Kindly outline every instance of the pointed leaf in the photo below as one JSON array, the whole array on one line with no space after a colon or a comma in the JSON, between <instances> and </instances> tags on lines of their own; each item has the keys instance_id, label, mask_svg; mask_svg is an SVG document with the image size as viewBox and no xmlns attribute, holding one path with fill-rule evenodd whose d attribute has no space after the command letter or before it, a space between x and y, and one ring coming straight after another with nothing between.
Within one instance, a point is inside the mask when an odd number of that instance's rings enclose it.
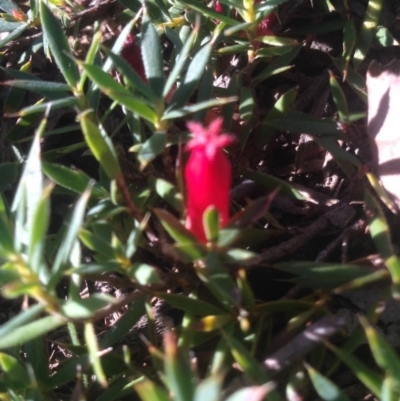
<instances>
[{"instance_id":1,"label":"pointed leaf","mask_svg":"<svg viewBox=\"0 0 400 401\"><path fill-rule=\"evenodd\" d=\"M375 36L376 28L379 22L380 17L383 5L383 0L369 0L367 8L365 14L362 26L359 34L358 41L355 52L353 57L354 63L356 70L366 56Z\"/></svg>"},{"instance_id":2,"label":"pointed leaf","mask_svg":"<svg viewBox=\"0 0 400 401\"><path fill-rule=\"evenodd\" d=\"M329 349L334 353L345 363L350 367L352 371L363 384L379 399L380 397L382 381L382 378L371 369L366 366L349 352L346 352L340 349L329 343L326 343Z\"/></svg>"},{"instance_id":3,"label":"pointed leaf","mask_svg":"<svg viewBox=\"0 0 400 401\"><path fill-rule=\"evenodd\" d=\"M16 346L19 346L35 338L42 336L55 329L65 324L65 321L62 317L55 315L38 319L33 322L20 326L16 328L11 332L5 335L0 338L0 349L5 349Z\"/></svg>"},{"instance_id":4,"label":"pointed leaf","mask_svg":"<svg viewBox=\"0 0 400 401\"><path fill-rule=\"evenodd\" d=\"M105 132L100 129L96 123L94 118L93 111L87 110L78 116L85 139L90 149L108 176L112 180L119 178L121 174L121 170L116 152L112 142Z\"/></svg>"},{"instance_id":5,"label":"pointed leaf","mask_svg":"<svg viewBox=\"0 0 400 401\"><path fill-rule=\"evenodd\" d=\"M222 384L222 379L223 379L221 375L213 375L202 381L196 388L193 401L220 401L220 397Z\"/></svg>"},{"instance_id":6,"label":"pointed leaf","mask_svg":"<svg viewBox=\"0 0 400 401\"><path fill-rule=\"evenodd\" d=\"M78 193L80 194L84 192L90 182L91 178L81 171L77 170L73 170L63 165L59 164L55 164L46 162L42 162L42 167L45 174L52 180L57 184L63 187ZM107 190L98 184L93 185L92 196L98 198L104 198L109 196Z\"/></svg>"},{"instance_id":7,"label":"pointed leaf","mask_svg":"<svg viewBox=\"0 0 400 401\"><path fill-rule=\"evenodd\" d=\"M188 69L183 81L174 94L170 103L171 110L182 107L186 104L192 94L199 84L202 76L207 65L213 49L213 42L208 42L201 50L196 53L191 62Z\"/></svg>"},{"instance_id":8,"label":"pointed leaf","mask_svg":"<svg viewBox=\"0 0 400 401\"><path fill-rule=\"evenodd\" d=\"M90 360L93 369L97 380L102 387L105 388L109 385L103 369L99 355L99 348L97 339L93 324L88 322L89 323L85 323L84 330L84 334L86 342L87 347L89 352Z\"/></svg>"},{"instance_id":9,"label":"pointed leaf","mask_svg":"<svg viewBox=\"0 0 400 401\"><path fill-rule=\"evenodd\" d=\"M78 233L82 225L87 203L90 196L91 187L89 186L81 196L78 201L75 207L70 221L68 225L62 242L57 252L53 266L51 281L52 286L56 285L64 270L69 267L69 260L78 237Z\"/></svg>"},{"instance_id":10,"label":"pointed leaf","mask_svg":"<svg viewBox=\"0 0 400 401\"><path fill-rule=\"evenodd\" d=\"M40 11L41 22L44 34L53 56L64 77L71 89L76 88L80 78L78 69L72 57L67 39L58 21L46 4L45 1L40 1L39 5Z\"/></svg>"},{"instance_id":11,"label":"pointed leaf","mask_svg":"<svg viewBox=\"0 0 400 401\"><path fill-rule=\"evenodd\" d=\"M109 75L96 66L87 64L83 64L82 66L89 76L100 88L105 94L130 110L151 122L156 123L156 114L145 102L141 100L130 91L120 84Z\"/></svg>"},{"instance_id":12,"label":"pointed leaf","mask_svg":"<svg viewBox=\"0 0 400 401\"><path fill-rule=\"evenodd\" d=\"M199 299L196 299L181 295L176 294L160 293L156 293L158 297L164 299L167 303L192 315L204 316L211 315L219 315L225 313L225 311L221 310L213 305Z\"/></svg>"},{"instance_id":13,"label":"pointed leaf","mask_svg":"<svg viewBox=\"0 0 400 401\"><path fill-rule=\"evenodd\" d=\"M145 72L147 78L150 86L156 97L161 98L164 88L164 79L162 55L159 37L152 23L148 17L145 17L142 22L141 41L141 50Z\"/></svg>"},{"instance_id":14,"label":"pointed leaf","mask_svg":"<svg viewBox=\"0 0 400 401\"><path fill-rule=\"evenodd\" d=\"M139 395L143 401L171 401L166 391L161 387L157 385L146 378L142 380L133 384L134 388Z\"/></svg>"},{"instance_id":15,"label":"pointed leaf","mask_svg":"<svg viewBox=\"0 0 400 401\"><path fill-rule=\"evenodd\" d=\"M181 244L192 243L196 243L198 242L194 235L181 224L178 219L168 212L162 209L154 209L154 212L161 222L163 226L167 231L174 239L176 241Z\"/></svg>"},{"instance_id":16,"label":"pointed leaf","mask_svg":"<svg viewBox=\"0 0 400 401\"><path fill-rule=\"evenodd\" d=\"M17 4L14 1L10 0L0 0L0 9L7 13L12 15L14 10L17 11L21 11L21 10Z\"/></svg>"},{"instance_id":17,"label":"pointed leaf","mask_svg":"<svg viewBox=\"0 0 400 401\"><path fill-rule=\"evenodd\" d=\"M189 363L188 356L184 355L184 351L182 348L178 348L177 341L174 333L167 329L164 333L164 345L165 359L164 363L165 375L165 379L169 388L174 395L174 401L185 401L193 399L195 387L195 379Z\"/></svg>"},{"instance_id":18,"label":"pointed leaf","mask_svg":"<svg viewBox=\"0 0 400 401\"><path fill-rule=\"evenodd\" d=\"M367 339L375 360L378 365L388 374L396 378L400 369L400 359L398 356L396 351L373 326L369 323L365 317L360 316L360 320L365 332Z\"/></svg>"},{"instance_id":19,"label":"pointed leaf","mask_svg":"<svg viewBox=\"0 0 400 401\"><path fill-rule=\"evenodd\" d=\"M350 401L346 394L341 391L339 387L338 387L330 380L325 377L314 369L310 365L306 364L306 367L311 380L316 391L323 401Z\"/></svg>"},{"instance_id":20,"label":"pointed leaf","mask_svg":"<svg viewBox=\"0 0 400 401\"><path fill-rule=\"evenodd\" d=\"M145 96L147 98L154 103L155 95L152 90L142 79L132 67L121 57L110 52L105 50L108 56L114 65L124 76L127 83L135 90L139 91L141 95Z\"/></svg>"}]
</instances>

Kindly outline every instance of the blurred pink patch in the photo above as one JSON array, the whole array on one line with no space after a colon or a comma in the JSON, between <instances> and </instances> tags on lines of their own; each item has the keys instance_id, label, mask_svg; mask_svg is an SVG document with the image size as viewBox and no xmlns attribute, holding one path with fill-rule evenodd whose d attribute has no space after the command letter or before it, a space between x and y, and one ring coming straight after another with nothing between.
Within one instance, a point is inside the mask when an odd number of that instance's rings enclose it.
<instances>
[{"instance_id":1,"label":"blurred pink patch","mask_svg":"<svg viewBox=\"0 0 400 401\"><path fill-rule=\"evenodd\" d=\"M185 168L184 174L186 185L187 210L186 222L186 226L196 237L202 244L207 242L203 224L203 215L207 208L213 206L218 210L220 217L220 226L226 225L229 219L229 193L231 185L231 165L229 160L222 149L235 141L235 136L224 133L221 133L223 122L223 118L217 118L207 127L195 122L190 122L186 124L194 137L186 146L186 150L190 152L190 156Z\"/></svg>"},{"instance_id":2,"label":"blurred pink patch","mask_svg":"<svg viewBox=\"0 0 400 401\"><path fill-rule=\"evenodd\" d=\"M219 13L223 13L223 10L221 5L219 1L216 1L214 7L215 11Z\"/></svg>"}]
</instances>

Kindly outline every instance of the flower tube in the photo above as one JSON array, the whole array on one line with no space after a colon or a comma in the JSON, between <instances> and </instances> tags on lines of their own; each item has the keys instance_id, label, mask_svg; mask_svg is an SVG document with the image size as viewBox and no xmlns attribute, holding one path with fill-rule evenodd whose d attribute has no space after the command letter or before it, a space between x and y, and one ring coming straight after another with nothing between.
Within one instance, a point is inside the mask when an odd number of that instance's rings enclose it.
<instances>
[{"instance_id":1,"label":"flower tube","mask_svg":"<svg viewBox=\"0 0 400 401\"><path fill-rule=\"evenodd\" d=\"M229 193L231 185L231 163L222 149L235 141L235 136L224 133L221 133L223 122L223 118L217 118L207 127L195 122L189 122L187 125L194 137L190 140L186 146L186 151L191 152L184 171L186 187L186 200L187 204L186 213L186 226L195 236L200 242L205 243L207 242L206 236L203 224L203 214L209 207L213 206L218 210L220 218L220 227L226 225L229 219Z\"/></svg>"}]
</instances>

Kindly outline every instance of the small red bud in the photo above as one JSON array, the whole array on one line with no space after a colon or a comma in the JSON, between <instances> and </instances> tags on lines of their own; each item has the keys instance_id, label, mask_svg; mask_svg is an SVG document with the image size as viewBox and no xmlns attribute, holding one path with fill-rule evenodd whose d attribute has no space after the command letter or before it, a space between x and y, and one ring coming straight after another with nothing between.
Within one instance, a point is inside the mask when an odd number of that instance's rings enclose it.
<instances>
[{"instance_id":1,"label":"small red bud","mask_svg":"<svg viewBox=\"0 0 400 401\"><path fill-rule=\"evenodd\" d=\"M275 13L272 12L262 20L259 24L257 28L256 36L265 36L274 35L272 28L276 26L278 22L278 19Z\"/></svg>"},{"instance_id":2,"label":"small red bud","mask_svg":"<svg viewBox=\"0 0 400 401\"><path fill-rule=\"evenodd\" d=\"M221 5L219 1L216 1L214 5L214 10L219 13L223 13L223 10Z\"/></svg>"},{"instance_id":3,"label":"small red bud","mask_svg":"<svg viewBox=\"0 0 400 401\"><path fill-rule=\"evenodd\" d=\"M147 82L147 77L146 79L143 61L140 47L135 44L135 38L131 33L127 39L121 52L122 57L136 72L140 76L144 82Z\"/></svg>"}]
</instances>

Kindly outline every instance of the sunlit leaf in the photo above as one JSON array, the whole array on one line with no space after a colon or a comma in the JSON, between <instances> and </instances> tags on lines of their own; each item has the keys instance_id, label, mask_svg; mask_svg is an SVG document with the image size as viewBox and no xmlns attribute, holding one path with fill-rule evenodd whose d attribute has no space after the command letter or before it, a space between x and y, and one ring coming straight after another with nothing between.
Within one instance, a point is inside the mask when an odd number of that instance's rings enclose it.
<instances>
[{"instance_id":1,"label":"sunlit leaf","mask_svg":"<svg viewBox=\"0 0 400 401\"><path fill-rule=\"evenodd\" d=\"M80 78L78 69L72 57L67 39L59 23L49 8L44 1L40 1L39 5L41 20L43 31L55 61L60 69L64 77L71 89L76 88Z\"/></svg>"},{"instance_id":2,"label":"sunlit leaf","mask_svg":"<svg viewBox=\"0 0 400 401\"><path fill-rule=\"evenodd\" d=\"M339 387L337 386L330 380L325 377L308 364L305 365L311 380L314 387L321 399L325 401L350 401L350 400L345 393L341 391Z\"/></svg>"}]
</instances>

